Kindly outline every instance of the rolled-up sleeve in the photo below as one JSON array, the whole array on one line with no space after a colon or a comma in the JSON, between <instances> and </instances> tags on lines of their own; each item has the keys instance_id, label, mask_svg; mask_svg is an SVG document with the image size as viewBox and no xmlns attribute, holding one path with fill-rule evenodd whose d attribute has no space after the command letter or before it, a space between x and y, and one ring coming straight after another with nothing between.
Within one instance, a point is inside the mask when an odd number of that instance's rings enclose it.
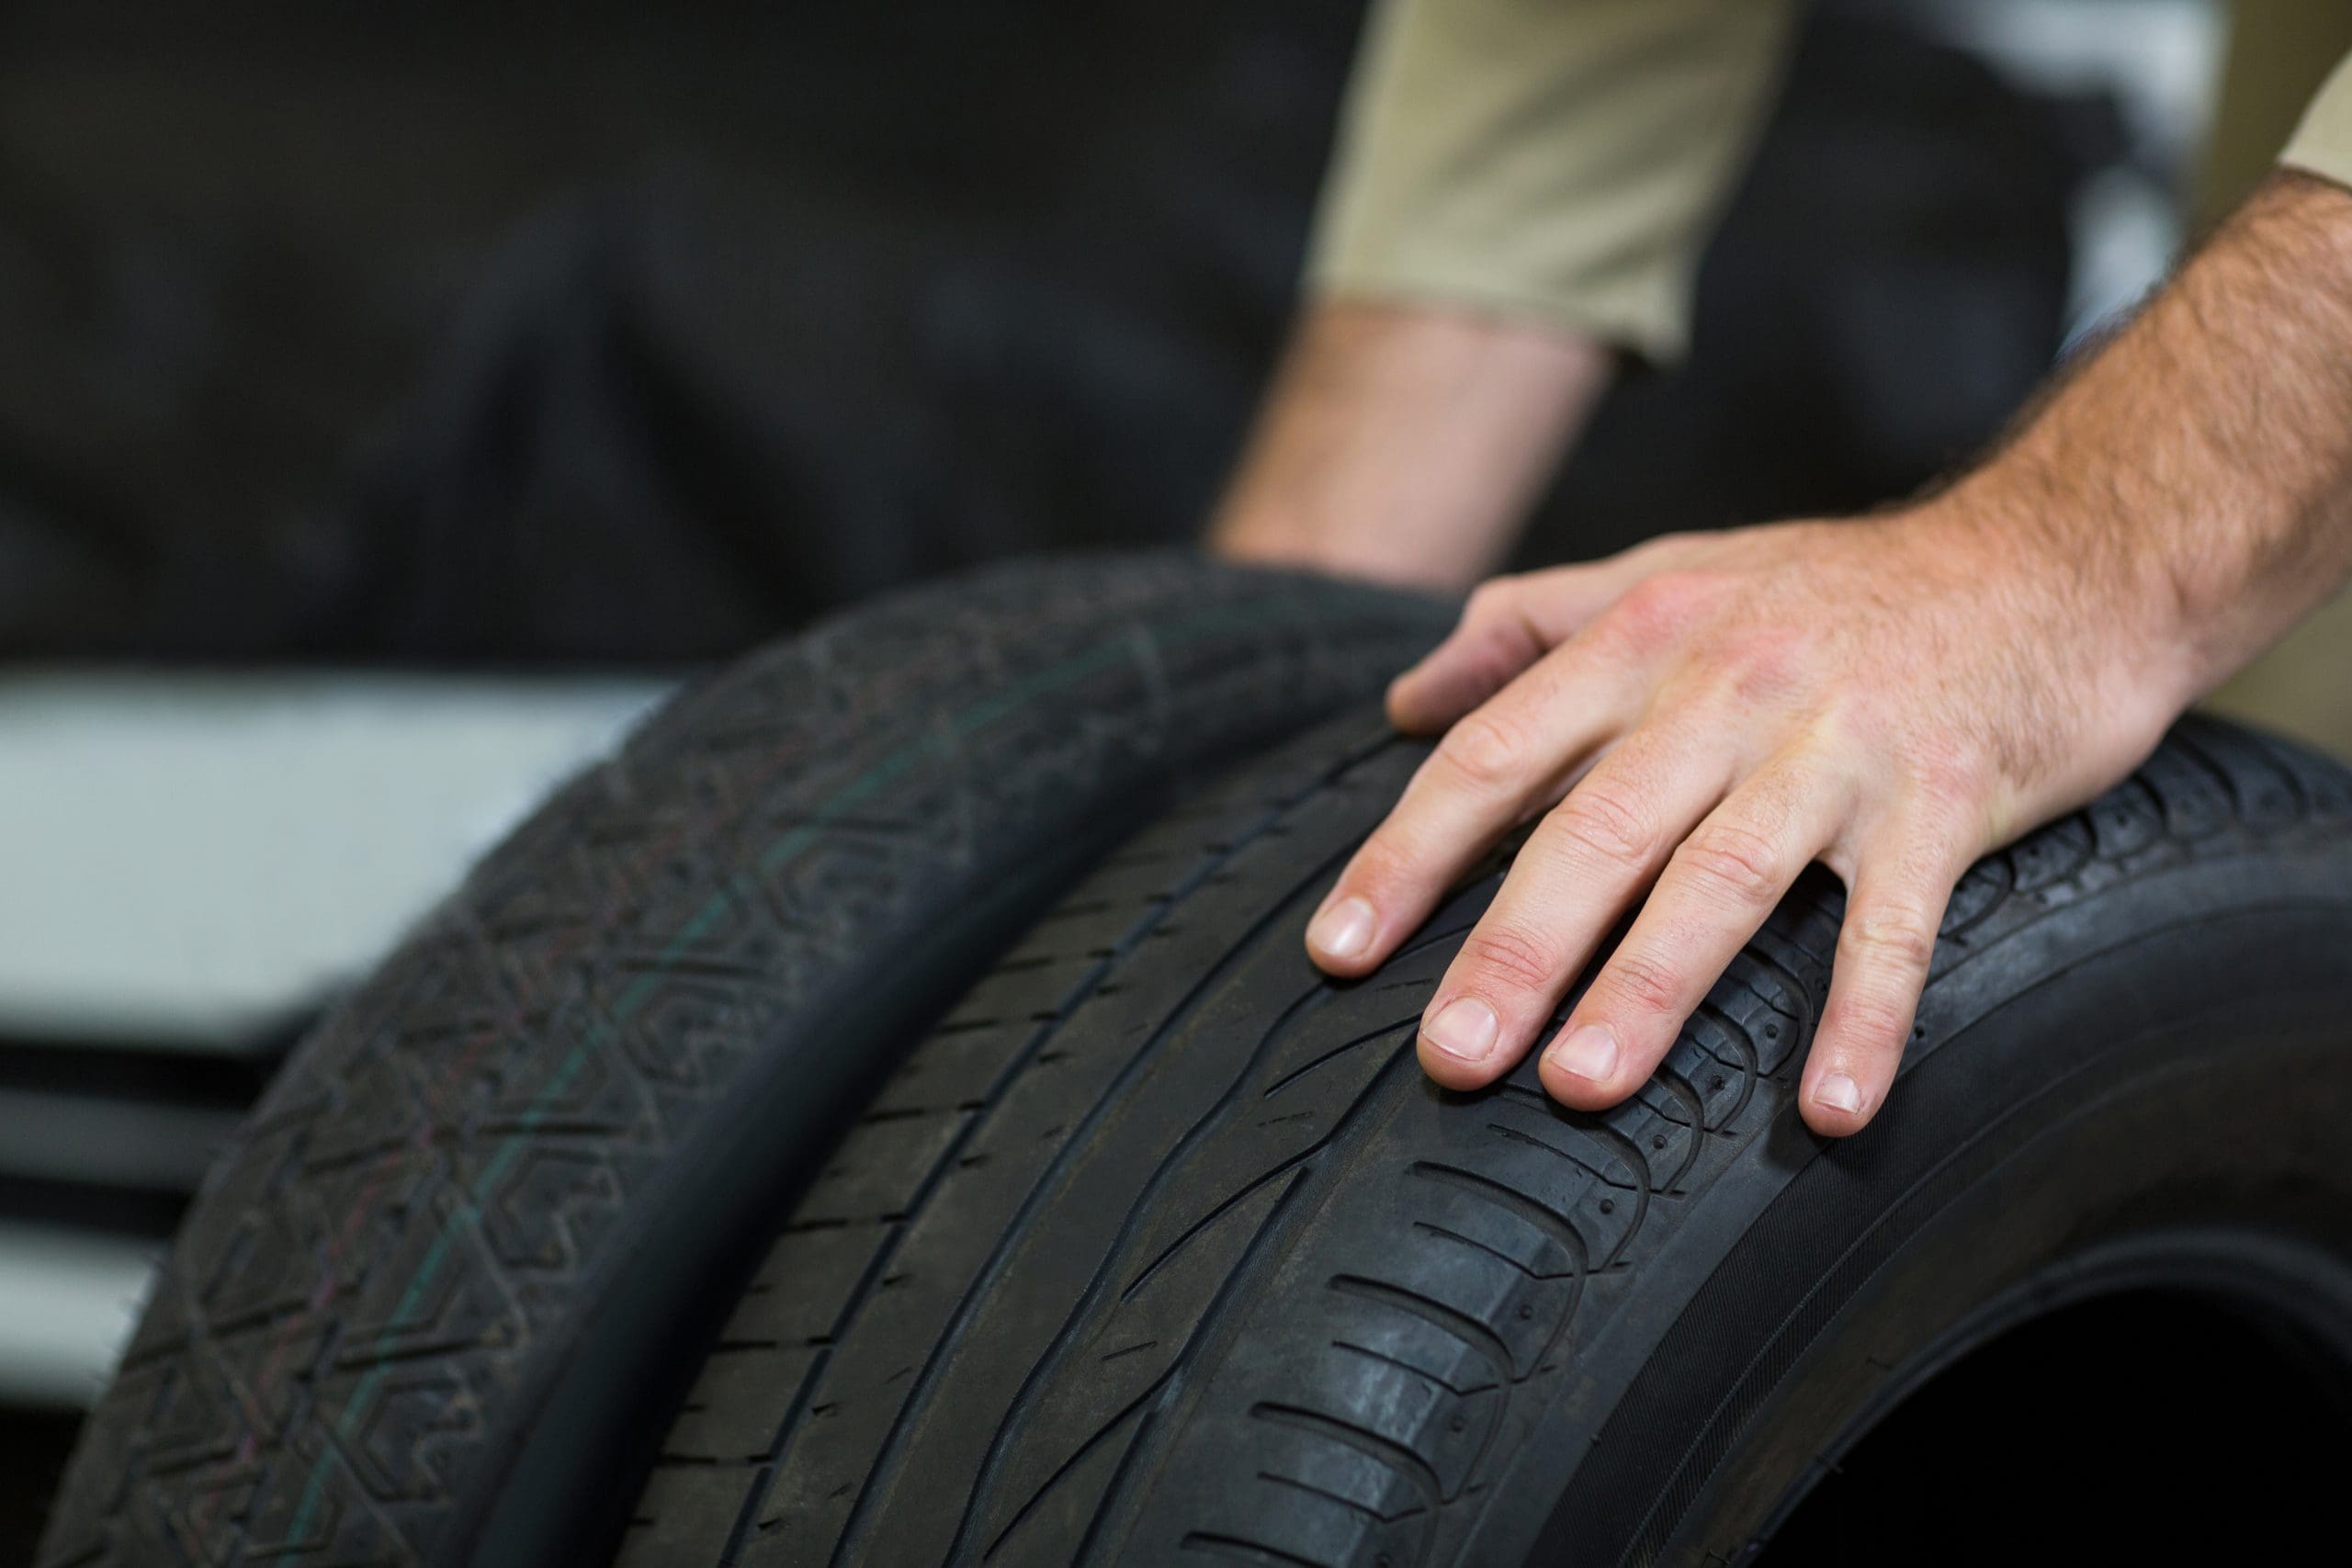
<instances>
[{"instance_id":1,"label":"rolled-up sleeve","mask_svg":"<svg viewBox=\"0 0 2352 1568\"><path fill-rule=\"evenodd\" d=\"M2280 157L2281 163L2352 186L2352 56L2347 56L2333 72L2312 102Z\"/></svg>"},{"instance_id":2,"label":"rolled-up sleeve","mask_svg":"<svg viewBox=\"0 0 2352 1568\"><path fill-rule=\"evenodd\" d=\"M1677 357L1686 343L1692 276L1706 231L1767 111L1785 52L1793 6L1790 0L1378 0L1365 36L1320 209L1306 280L1310 294L1437 303L1555 322L1655 360Z\"/></svg>"}]
</instances>

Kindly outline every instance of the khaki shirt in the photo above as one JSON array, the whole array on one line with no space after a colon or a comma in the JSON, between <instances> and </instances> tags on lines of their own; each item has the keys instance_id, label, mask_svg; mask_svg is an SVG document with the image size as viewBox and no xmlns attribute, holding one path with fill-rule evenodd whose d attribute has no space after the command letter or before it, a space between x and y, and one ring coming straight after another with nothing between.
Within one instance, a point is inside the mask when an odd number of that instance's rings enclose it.
<instances>
[{"instance_id":1,"label":"khaki shirt","mask_svg":"<svg viewBox=\"0 0 2352 1568\"><path fill-rule=\"evenodd\" d=\"M1312 293L1455 304L1576 329L1651 359L1673 359L1684 348L1693 274L1707 229L1769 108L1795 14L1795 0L1377 0L1367 28L1310 254L1307 286ZM2313 99L2278 161L2352 185L2352 60L2344 62Z\"/></svg>"}]
</instances>

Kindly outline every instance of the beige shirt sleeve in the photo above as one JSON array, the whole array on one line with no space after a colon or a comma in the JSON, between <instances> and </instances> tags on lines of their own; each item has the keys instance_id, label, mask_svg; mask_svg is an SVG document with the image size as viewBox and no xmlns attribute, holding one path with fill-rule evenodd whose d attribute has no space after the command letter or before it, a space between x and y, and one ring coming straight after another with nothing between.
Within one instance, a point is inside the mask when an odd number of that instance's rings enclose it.
<instances>
[{"instance_id":1,"label":"beige shirt sleeve","mask_svg":"<svg viewBox=\"0 0 2352 1568\"><path fill-rule=\"evenodd\" d=\"M1674 358L1685 346L1692 278L1706 231L1770 103L1794 10L1792 0L1378 0L1366 29L1308 259L1307 289L1319 297L1380 298L1451 304L1570 326L1652 359Z\"/></svg>"},{"instance_id":2,"label":"beige shirt sleeve","mask_svg":"<svg viewBox=\"0 0 2352 1568\"><path fill-rule=\"evenodd\" d=\"M2279 162L2352 186L2352 55L2339 63L2317 94L2281 155Z\"/></svg>"}]
</instances>

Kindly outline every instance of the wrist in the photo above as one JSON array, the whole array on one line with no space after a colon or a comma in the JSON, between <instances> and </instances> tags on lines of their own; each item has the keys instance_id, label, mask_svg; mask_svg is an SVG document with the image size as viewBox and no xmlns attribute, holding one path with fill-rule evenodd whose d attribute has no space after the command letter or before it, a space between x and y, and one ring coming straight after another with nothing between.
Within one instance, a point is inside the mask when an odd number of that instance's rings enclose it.
<instances>
[{"instance_id":1,"label":"wrist","mask_svg":"<svg viewBox=\"0 0 2352 1568\"><path fill-rule=\"evenodd\" d=\"M1458 592L1476 569L1455 558L1449 541L1408 530L1374 530L1308 507L1245 494L1229 500L1216 514L1204 538L1207 549L1217 558L1242 564L1302 570L1408 589Z\"/></svg>"},{"instance_id":2,"label":"wrist","mask_svg":"<svg viewBox=\"0 0 2352 1568\"><path fill-rule=\"evenodd\" d=\"M2052 711L2081 714L2090 729L2085 739L2093 751L2148 747L2215 682L2215 653L2166 563L2153 551L2110 547L2120 535L2098 498L2072 496L2012 455L1976 470L1917 509L1927 547L1948 563L1943 586L1972 617L1977 636L2006 641L2018 654L2017 679L2044 686Z\"/></svg>"}]
</instances>

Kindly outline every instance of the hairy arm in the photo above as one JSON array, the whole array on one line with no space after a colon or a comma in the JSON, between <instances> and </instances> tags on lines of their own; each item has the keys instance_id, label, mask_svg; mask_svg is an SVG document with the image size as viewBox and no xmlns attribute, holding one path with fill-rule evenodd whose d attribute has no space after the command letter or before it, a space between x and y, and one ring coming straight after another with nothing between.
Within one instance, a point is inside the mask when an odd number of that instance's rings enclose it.
<instances>
[{"instance_id":1,"label":"hairy arm","mask_svg":"<svg viewBox=\"0 0 2352 1568\"><path fill-rule=\"evenodd\" d=\"M2137 317L2052 393L2002 454L1963 482L1954 499L1995 535L2010 530L2069 570L2065 585L2087 609L2128 603L2149 619L2143 634L2168 643L2186 662L2187 701L2219 684L2334 592L2352 565L2352 191L2312 175L2278 173Z\"/></svg>"},{"instance_id":2,"label":"hairy arm","mask_svg":"<svg viewBox=\"0 0 2352 1568\"><path fill-rule=\"evenodd\" d=\"M1457 592L1502 563L1532 497L1581 430L1621 351L1660 362L1679 355L1700 244L1768 109L1798 6L1781 0L1374 0L1318 211L1305 278L1308 302L1208 540L1220 554Z\"/></svg>"},{"instance_id":3,"label":"hairy arm","mask_svg":"<svg viewBox=\"0 0 2352 1568\"><path fill-rule=\"evenodd\" d=\"M1335 974L1363 974L1394 950L1487 846L1520 823L1540 817L1503 887L1437 989L1421 1025L1420 1059L1434 1078L1457 1089L1490 1083L1526 1055L1571 982L1629 908L1640 911L1543 1056L1543 1082L1564 1103L1597 1110L1644 1082L1706 991L1809 863L1826 863L1849 889L1833 987L1804 1074L1802 1111L1817 1132L1844 1134L1868 1122L1891 1087L1952 884L1985 851L2088 799L2142 761L2177 715L2335 589L2352 564L2352 193L2319 178L2279 174L2129 324L2066 376L2003 449L1939 494L1859 521L1794 523L1656 541L1610 560L1489 582L1448 640L1391 688L1391 714L1404 728L1446 733L1394 811L1351 861L1309 928L1309 953Z\"/></svg>"}]
</instances>

